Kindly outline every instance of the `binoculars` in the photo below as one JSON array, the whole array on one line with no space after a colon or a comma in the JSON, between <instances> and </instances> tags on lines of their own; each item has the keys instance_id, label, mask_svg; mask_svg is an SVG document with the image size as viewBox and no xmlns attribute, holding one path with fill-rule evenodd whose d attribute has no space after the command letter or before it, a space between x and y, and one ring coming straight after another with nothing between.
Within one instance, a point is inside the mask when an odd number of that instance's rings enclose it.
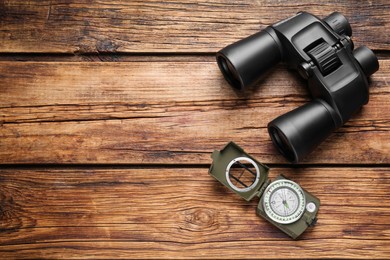
<instances>
[{"instance_id":1,"label":"binoculars","mask_svg":"<svg viewBox=\"0 0 390 260\"><path fill-rule=\"evenodd\" d=\"M281 61L286 63L290 69L296 70L308 83L308 87L313 100L306 104L278 117L268 124L268 131L274 144L282 155L288 160L294 163L299 162L334 131L343 125L358 110L369 101L368 78L379 69L378 59L370 49L364 46L355 49L351 38L352 30L348 21L342 14L335 12L322 20L308 12L300 12L294 16L272 25L261 31L224 48L217 53L217 63L225 78L235 89L242 90L253 85L258 82L266 71Z\"/></svg>"}]
</instances>

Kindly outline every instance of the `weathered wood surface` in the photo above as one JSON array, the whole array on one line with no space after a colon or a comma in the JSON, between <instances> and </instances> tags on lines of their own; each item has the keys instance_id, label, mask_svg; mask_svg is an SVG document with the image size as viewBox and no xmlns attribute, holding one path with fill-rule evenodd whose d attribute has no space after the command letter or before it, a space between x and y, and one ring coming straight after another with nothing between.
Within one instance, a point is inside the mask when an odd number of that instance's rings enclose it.
<instances>
[{"instance_id":1,"label":"weathered wood surface","mask_svg":"<svg viewBox=\"0 0 390 260\"><path fill-rule=\"evenodd\" d=\"M234 92L223 79L214 60L190 62L174 61L104 63L100 62L0 62L0 109L2 126L0 130L0 163L111 163L138 164L161 163L186 164L209 163L211 150L221 148L228 140L234 140L265 163L276 163L285 162L273 146L265 127L272 119L309 101L305 83L284 68L279 67L254 89L242 97ZM340 129L311 155L307 158L306 163L388 164L390 160L389 102L390 92L390 64L388 60L380 60L381 69L372 77L370 102L344 127Z\"/></svg>"},{"instance_id":2,"label":"weathered wood surface","mask_svg":"<svg viewBox=\"0 0 390 260\"><path fill-rule=\"evenodd\" d=\"M7 0L0 2L0 259L29 258L195 258L297 258L390 259L390 209L388 202L390 195L390 64L388 52L390 45L390 4L386 1L341 1L331 0L319 3L304 1L177 1L108 1L40 0L24 1ZM279 20L291 16L302 9L322 17L336 10L346 15L351 23L355 47L363 44L374 49L380 58L380 70L371 78L369 103L304 161L305 166L290 167L272 145L265 127L270 120L310 100L304 82L281 66L272 71L257 87L243 95L234 92L223 79L215 63L214 52L230 43L254 33ZM260 161L281 168L271 168L270 177L283 173L320 198L322 203L317 226L305 232L298 241L293 241L266 221L256 216L255 209L258 201L245 202L212 179L207 173L211 150L222 148L230 140L236 141Z\"/></svg>"},{"instance_id":3,"label":"weathered wood surface","mask_svg":"<svg viewBox=\"0 0 390 260\"><path fill-rule=\"evenodd\" d=\"M171 53L184 52L214 52L232 42L254 33L267 26L304 10L323 17L332 12L339 11L348 17L353 29L356 45L364 44L378 50L388 50L390 46L390 37L387 33L390 29L390 6L388 0L372 1L345 1L331 0L314 3L307 1L224 1L220 0L206 1L183 1L179 0L165 1L112 1L108 0L100 1L57 1L41 0L25 1L8 0L0 2L0 52L51 52L55 53L96 52L167 52Z\"/></svg>"},{"instance_id":4,"label":"weathered wood surface","mask_svg":"<svg viewBox=\"0 0 390 260\"><path fill-rule=\"evenodd\" d=\"M93 258L143 258L147 257L216 258L295 258L298 253L300 258L390 258L390 208L387 202L390 195L390 168L304 168L290 169L276 168L271 170L270 177L275 178L280 172L293 179L322 199L317 225L303 234L300 240L293 241L266 221L256 216L255 209L258 201L245 202L209 176L207 166L198 168L102 169L81 168L45 169L6 169L0 171L0 254L4 260L18 257L37 258L45 257L56 258L88 257Z\"/></svg>"}]
</instances>

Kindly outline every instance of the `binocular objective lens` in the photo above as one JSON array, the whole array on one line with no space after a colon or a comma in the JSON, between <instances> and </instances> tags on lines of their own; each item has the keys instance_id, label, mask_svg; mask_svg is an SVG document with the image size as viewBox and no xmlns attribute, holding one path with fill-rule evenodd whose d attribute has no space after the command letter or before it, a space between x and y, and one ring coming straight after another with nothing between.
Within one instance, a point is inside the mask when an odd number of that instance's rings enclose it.
<instances>
[{"instance_id":1,"label":"binocular objective lens","mask_svg":"<svg viewBox=\"0 0 390 260\"><path fill-rule=\"evenodd\" d=\"M240 78L237 71L235 69L229 61L224 57L223 56L219 56L217 60L219 67L225 77L225 78L233 87L237 89L241 89L241 85Z\"/></svg>"},{"instance_id":2,"label":"binocular objective lens","mask_svg":"<svg viewBox=\"0 0 390 260\"><path fill-rule=\"evenodd\" d=\"M280 130L275 127L271 126L269 129L269 132L272 140L275 145L276 143L277 148L282 155L286 157L289 161L293 161L295 160L295 156L292 148L286 137Z\"/></svg>"}]
</instances>

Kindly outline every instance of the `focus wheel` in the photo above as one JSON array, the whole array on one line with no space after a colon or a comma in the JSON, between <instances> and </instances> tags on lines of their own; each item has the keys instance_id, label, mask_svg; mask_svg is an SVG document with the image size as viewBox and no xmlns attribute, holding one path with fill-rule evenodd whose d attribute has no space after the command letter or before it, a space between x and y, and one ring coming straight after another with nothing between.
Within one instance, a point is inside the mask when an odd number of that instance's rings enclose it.
<instances>
[{"instance_id":1,"label":"focus wheel","mask_svg":"<svg viewBox=\"0 0 390 260\"><path fill-rule=\"evenodd\" d=\"M309 51L308 54L313 60L315 64L316 64L323 75L325 76L336 70L341 64L341 62L337 55L335 50L328 43L324 42L322 42Z\"/></svg>"}]
</instances>

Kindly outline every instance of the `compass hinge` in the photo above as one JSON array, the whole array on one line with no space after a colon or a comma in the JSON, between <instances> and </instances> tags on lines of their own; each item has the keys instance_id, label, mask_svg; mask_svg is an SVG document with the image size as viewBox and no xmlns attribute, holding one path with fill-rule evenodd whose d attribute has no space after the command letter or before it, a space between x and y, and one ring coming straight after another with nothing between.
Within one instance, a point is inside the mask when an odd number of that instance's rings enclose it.
<instances>
[{"instance_id":1,"label":"compass hinge","mask_svg":"<svg viewBox=\"0 0 390 260\"><path fill-rule=\"evenodd\" d=\"M258 191L257 196L260 198L264 192L266 188L271 182L270 178L269 180L268 178L260 188Z\"/></svg>"}]
</instances>

